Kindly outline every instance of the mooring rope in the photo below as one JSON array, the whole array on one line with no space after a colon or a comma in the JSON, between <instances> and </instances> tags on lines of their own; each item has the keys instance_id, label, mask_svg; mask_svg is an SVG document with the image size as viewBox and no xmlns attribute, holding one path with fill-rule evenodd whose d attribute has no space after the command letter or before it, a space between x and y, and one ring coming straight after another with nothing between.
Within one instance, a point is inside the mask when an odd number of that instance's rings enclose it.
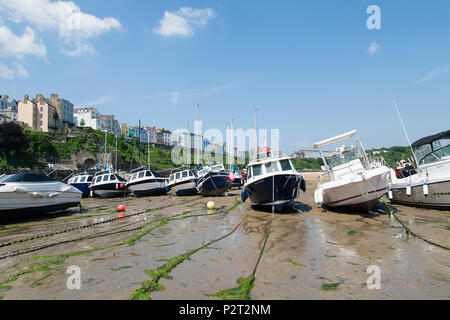
<instances>
[{"instance_id":1,"label":"mooring rope","mask_svg":"<svg viewBox=\"0 0 450 320\"><path fill-rule=\"evenodd\" d=\"M446 250L450 250L450 248L437 243L427 239L421 235L414 232L401 220L392 208L387 202L385 199L380 199L383 204L384 204L389 215L390 216L394 216L398 223L400 223L404 229L407 235L410 235L422 240L430 244L443 249Z\"/></svg>"}]
</instances>

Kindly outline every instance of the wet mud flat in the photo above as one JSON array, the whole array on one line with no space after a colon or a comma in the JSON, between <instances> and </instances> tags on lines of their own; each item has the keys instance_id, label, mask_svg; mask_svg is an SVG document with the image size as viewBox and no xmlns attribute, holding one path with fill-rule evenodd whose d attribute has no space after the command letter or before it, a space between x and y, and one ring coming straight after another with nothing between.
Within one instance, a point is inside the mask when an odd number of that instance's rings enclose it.
<instances>
[{"instance_id":1,"label":"wet mud flat","mask_svg":"<svg viewBox=\"0 0 450 320\"><path fill-rule=\"evenodd\" d=\"M313 194L317 181L316 175L305 175L309 189L300 195L293 207L282 214L260 211L240 202L239 191L231 191L227 197L214 198L162 196L158 197L115 199L83 199L83 211L74 210L51 215L0 217L0 299L155 299L382 299L448 299L450 290L450 261L448 251L407 234L395 218L383 213L355 214L327 211L314 204ZM397 216L414 232L445 247L450 246L450 224L448 211L425 210L395 205ZM372 274L366 271L370 265L380 269L380 289L368 290L367 281ZM80 289L70 289L74 284L70 267L79 269ZM119 218L116 209L119 204L127 205L126 218ZM211 200L215 201L215 211L208 211L205 204Z\"/></svg>"}]
</instances>

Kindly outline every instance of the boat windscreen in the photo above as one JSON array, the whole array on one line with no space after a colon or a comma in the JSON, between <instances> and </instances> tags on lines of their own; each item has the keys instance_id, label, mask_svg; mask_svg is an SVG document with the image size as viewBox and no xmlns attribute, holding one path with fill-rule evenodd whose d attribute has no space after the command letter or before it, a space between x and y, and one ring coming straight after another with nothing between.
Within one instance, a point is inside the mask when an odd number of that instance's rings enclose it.
<instances>
[{"instance_id":1,"label":"boat windscreen","mask_svg":"<svg viewBox=\"0 0 450 320\"><path fill-rule=\"evenodd\" d=\"M333 167L337 167L345 164L350 162L354 160L361 159L362 156L359 154L358 149L354 148L350 149L352 150L348 150L341 153L336 154L330 157L326 157L326 160L329 166L333 168Z\"/></svg>"},{"instance_id":2,"label":"boat windscreen","mask_svg":"<svg viewBox=\"0 0 450 320\"><path fill-rule=\"evenodd\" d=\"M56 181L52 179L45 176L36 175L32 174L26 174L21 173L17 174L7 175L0 178L0 182L6 183L11 182L38 182L45 183L54 182Z\"/></svg>"}]
</instances>

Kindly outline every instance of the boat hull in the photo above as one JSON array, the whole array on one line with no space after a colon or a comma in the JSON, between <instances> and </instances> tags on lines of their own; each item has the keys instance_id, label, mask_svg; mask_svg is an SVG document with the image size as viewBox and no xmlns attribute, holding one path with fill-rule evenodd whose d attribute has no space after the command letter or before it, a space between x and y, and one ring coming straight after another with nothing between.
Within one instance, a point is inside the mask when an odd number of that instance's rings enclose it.
<instances>
[{"instance_id":1,"label":"boat hull","mask_svg":"<svg viewBox=\"0 0 450 320\"><path fill-rule=\"evenodd\" d=\"M162 195L166 194L169 190L165 180L152 179L145 181L141 181L128 185L127 187L136 197L140 197L153 196Z\"/></svg>"},{"instance_id":2,"label":"boat hull","mask_svg":"<svg viewBox=\"0 0 450 320\"><path fill-rule=\"evenodd\" d=\"M8 190L0 192L0 214L30 212L40 213L57 211L61 210L65 210L69 208L78 206L81 200L82 194L80 191L75 188L57 183L58 184L27 185L12 187ZM69 191L65 189L70 188Z\"/></svg>"},{"instance_id":3,"label":"boat hull","mask_svg":"<svg viewBox=\"0 0 450 320\"><path fill-rule=\"evenodd\" d=\"M188 196L197 195L197 182L194 180L189 180L191 181L186 181L177 183L171 186L172 193L176 194L178 196Z\"/></svg>"},{"instance_id":4,"label":"boat hull","mask_svg":"<svg viewBox=\"0 0 450 320\"><path fill-rule=\"evenodd\" d=\"M323 202L324 206L341 210L350 211L355 211L368 212L376 205L380 197L387 193L388 189L388 179L389 171L386 169L365 179L359 177L356 179L331 182L321 185L319 189L321 189L323 193Z\"/></svg>"},{"instance_id":5,"label":"boat hull","mask_svg":"<svg viewBox=\"0 0 450 320\"><path fill-rule=\"evenodd\" d=\"M113 183L109 184L105 184L93 186L90 187L90 189L93 193L99 197L104 198L124 197L127 193L126 188L120 188L119 184L117 183Z\"/></svg>"},{"instance_id":6,"label":"boat hull","mask_svg":"<svg viewBox=\"0 0 450 320\"><path fill-rule=\"evenodd\" d=\"M407 196L406 187L397 187L391 184L392 195L394 196L390 199L392 203L405 205L426 208L435 209L450 210L450 181L444 181L428 184L429 194L427 198L425 195L423 189L423 184L411 186L411 195Z\"/></svg>"},{"instance_id":7,"label":"boat hull","mask_svg":"<svg viewBox=\"0 0 450 320\"><path fill-rule=\"evenodd\" d=\"M209 173L204 177L199 180L198 192L203 196L219 196L223 194L231 188L231 183L228 179L228 175L219 173Z\"/></svg>"},{"instance_id":8,"label":"boat hull","mask_svg":"<svg viewBox=\"0 0 450 320\"><path fill-rule=\"evenodd\" d=\"M77 183L73 184L69 184L71 185L79 190L83 193L83 198L85 198L89 197L90 190L89 188L91 184L89 183Z\"/></svg>"},{"instance_id":9,"label":"boat hull","mask_svg":"<svg viewBox=\"0 0 450 320\"><path fill-rule=\"evenodd\" d=\"M302 179L299 175L287 174L285 175L279 175L269 176L263 179L248 184L244 189L251 201L253 206L274 206L276 211L280 211L287 205L293 201L298 195L299 186Z\"/></svg>"}]
</instances>

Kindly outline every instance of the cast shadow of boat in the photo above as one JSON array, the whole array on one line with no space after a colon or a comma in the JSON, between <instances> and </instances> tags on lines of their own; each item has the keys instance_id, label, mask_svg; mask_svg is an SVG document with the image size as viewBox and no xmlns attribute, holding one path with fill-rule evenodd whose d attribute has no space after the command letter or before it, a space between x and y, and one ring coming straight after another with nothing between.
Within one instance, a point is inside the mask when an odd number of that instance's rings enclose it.
<instances>
[{"instance_id":1,"label":"cast shadow of boat","mask_svg":"<svg viewBox=\"0 0 450 320\"><path fill-rule=\"evenodd\" d=\"M275 209L274 212L276 214L292 215L310 212L312 209L312 207L306 204L299 202L295 201L284 206L280 209ZM274 207L270 206L253 205L252 208L253 209L257 211L272 213Z\"/></svg>"},{"instance_id":2,"label":"cast shadow of boat","mask_svg":"<svg viewBox=\"0 0 450 320\"><path fill-rule=\"evenodd\" d=\"M378 202L372 209L366 212L355 210L333 208L333 207L322 206L323 211L326 212L328 211L340 214L353 215L358 215L364 218L375 218L381 215L385 215L389 213L388 212L384 203L380 202ZM392 209L396 210L395 208Z\"/></svg>"},{"instance_id":3,"label":"cast shadow of boat","mask_svg":"<svg viewBox=\"0 0 450 320\"><path fill-rule=\"evenodd\" d=\"M71 217L79 214L83 212L79 210L69 209L66 210L61 210L49 213L47 212L35 212L13 213L7 213L0 215L0 226L5 226L17 224L30 223L43 221L58 218L67 217Z\"/></svg>"}]
</instances>

